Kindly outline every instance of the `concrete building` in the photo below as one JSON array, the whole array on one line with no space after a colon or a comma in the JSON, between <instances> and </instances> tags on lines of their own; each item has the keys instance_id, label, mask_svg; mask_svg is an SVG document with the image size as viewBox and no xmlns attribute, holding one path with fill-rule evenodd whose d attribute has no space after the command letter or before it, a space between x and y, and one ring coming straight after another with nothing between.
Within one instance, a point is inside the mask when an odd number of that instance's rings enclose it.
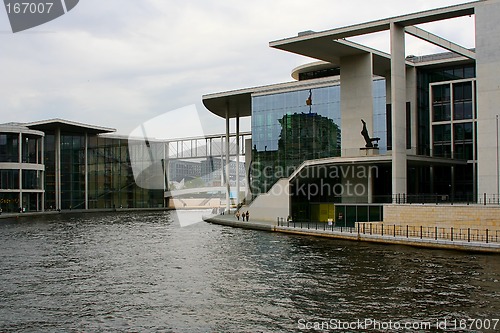
<instances>
[{"instance_id":1,"label":"concrete building","mask_svg":"<svg viewBox=\"0 0 500 333\"><path fill-rule=\"evenodd\" d=\"M500 0L483 0L318 32L308 31L293 37L271 42L270 47L317 59L314 63L297 68L292 72L293 82L205 95L202 101L210 111L226 119L227 133L231 118L252 117L252 141L247 143L252 154L247 154L252 194L250 208L252 217L273 220L280 216L291 216L296 219L346 218L352 221L380 220L384 204L394 202L428 201L495 202L499 199L499 177L498 106L500 102L500 45L497 41L499 34ZM475 48L468 49L417 27L422 24L456 18L475 15ZM405 35L410 35L439 46L449 52L421 57L407 56L405 50ZM390 34L390 54L352 42L349 38L388 30Z\"/></svg>"}]
</instances>

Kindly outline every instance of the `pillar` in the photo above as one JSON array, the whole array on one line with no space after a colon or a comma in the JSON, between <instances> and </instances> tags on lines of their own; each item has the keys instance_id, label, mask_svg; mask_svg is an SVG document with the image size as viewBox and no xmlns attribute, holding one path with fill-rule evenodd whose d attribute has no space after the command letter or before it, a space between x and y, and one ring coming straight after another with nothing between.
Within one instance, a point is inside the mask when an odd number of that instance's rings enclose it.
<instances>
[{"instance_id":1,"label":"pillar","mask_svg":"<svg viewBox=\"0 0 500 333\"><path fill-rule=\"evenodd\" d=\"M484 193L490 196L496 195L499 190L499 172L497 164L498 145L496 119L499 114L500 96L499 92L500 84L500 44L498 40L500 29L498 22L498 14L500 10L500 1L494 0L492 1L482 1L476 5L475 15L476 19L476 66L477 88L477 149L478 197L482 198Z\"/></svg>"},{"instance_id":2,"label":"pillar","mask_svg":"<svg viewBox=\"0 0 500 333\"><path fill-rule=\"evenodd\" d=\"M238 208L240 201L240 182L239 177L240 177L239 173L240 159L240 120L239 116L240 115L236 116L236 168L235 172L236 176L236 204Z\"/></svg>"},{"instance_id":3,"label":"pillar","mask_svg":"<svg viewBox=\"0 0 500 333\"><path fill-rule=\"evenodd\" d=\"M230 181L229 177L230 165L230 135L229 137L230 129L229 108L227 105L226 110L226 158L225 171L226 193L226 212L230 212Z\"/></svg>"},{"instance_id":4,"label":"pillar","mask_svg":"<svg viewBox=\"0 0 500 333\"><path fill-rule=\"evenodd\" d=\"M391 126L392 130L392 195L407 194L407 170L406 147L406 84L405 45L405 31L403 27L391 22L390 28L391 44L391 110L392 122Z\"/></svg>"},{"instance_id":5,"label":"pillar","mask_svg":"<svg viewBox=\"0 0 500 333\"><path fill-rule=\"evenodd\" d=\"M341 143L341 156L360 156L360 148L365 147L365 142L361 132L363 126L361 120L362 119L367 123L367 127L370 136L373 136L373 66L371 53L364 54L346 57L342 57L340 60L342 70L341 75L341 126L342 130Z\"/></svg>"}]
</instances>

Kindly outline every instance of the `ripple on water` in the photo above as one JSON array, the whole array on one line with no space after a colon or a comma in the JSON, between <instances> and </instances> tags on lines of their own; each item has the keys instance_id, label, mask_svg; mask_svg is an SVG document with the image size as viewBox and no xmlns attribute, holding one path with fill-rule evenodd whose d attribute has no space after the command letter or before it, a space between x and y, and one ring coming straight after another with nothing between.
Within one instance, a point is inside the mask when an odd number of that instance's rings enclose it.
<instances>
[{"instance_id":1,"label":"ripple on water","mask_svg":"<svg viewBox=\"0 0 500 333\"><path fill-rule=\"evenodd\" d=\"M347 321L369 318L380 320L435 320L440 319L491 318L500 313L500 263L498 257L341 241L237 229L203 223L183 227L168 212L62 215L0 222L0 262L2 269L0 279L0 332L55 332L66 331L117 332L130 331L153 332L274 332L297 331L299 320L316 321L335 319ZM191 212L193 218L200 218Z\"/></svg>"}]
</instances>

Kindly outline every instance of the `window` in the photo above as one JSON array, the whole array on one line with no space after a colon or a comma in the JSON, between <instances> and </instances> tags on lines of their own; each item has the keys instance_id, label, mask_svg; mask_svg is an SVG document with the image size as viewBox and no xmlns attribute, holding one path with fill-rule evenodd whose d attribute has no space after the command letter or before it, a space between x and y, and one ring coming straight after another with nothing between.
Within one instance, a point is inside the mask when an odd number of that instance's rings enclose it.
<instances>
[{"instance_id":1,"label":"window","mask_svg":"<svg viewBox=\"0 0 500 333\"><path fill-rule=\"evenodd\" d=\"M439 85L433 86L432 91L432 99L433 117L433 121L437 122L440 121L447 121L451 119L450 87L449 83L445 85Z\"/></svg>"}]
</instances>

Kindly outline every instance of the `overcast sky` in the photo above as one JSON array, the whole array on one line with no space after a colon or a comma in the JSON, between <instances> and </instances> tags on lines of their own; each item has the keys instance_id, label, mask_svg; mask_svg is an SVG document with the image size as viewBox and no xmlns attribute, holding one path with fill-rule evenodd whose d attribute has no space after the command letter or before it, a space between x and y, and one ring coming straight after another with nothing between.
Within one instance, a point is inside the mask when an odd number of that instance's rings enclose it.
<instances>
[{"instance_id":1,"label":"overcast sky","mask_svg":"<svg viewBox=\"0 0 500 333\"><path fill-rule=\"evenodd\" d=\"M386 0L371 1L363 0L186 0L180 1L158 0L80 0L79 4L65 15L45 24L26 31L12 34L5 9L0 7L0 106L1 122L29 122L57 118L114 128L125 136L142 123L166 112L195 104L206 133L224 133L224 120L211 115L202 105L201 96L205 94L289 81L292 68L314 60L268 47L270 41L295 36L298 32L308 30L321 31L353 24L467 2L450 0L416 1ZM474 47L474 18L465 17L446 24L438 23L421 27L466 47ZM441 51L433 46L407 37L407 54L420 55ZM388 52L389 40L385 33L354 40ZM166 124L166 130L177 128L176 121L189 123L190 119L173 119L171 124Z\"/></svg>"}]
</instances>

